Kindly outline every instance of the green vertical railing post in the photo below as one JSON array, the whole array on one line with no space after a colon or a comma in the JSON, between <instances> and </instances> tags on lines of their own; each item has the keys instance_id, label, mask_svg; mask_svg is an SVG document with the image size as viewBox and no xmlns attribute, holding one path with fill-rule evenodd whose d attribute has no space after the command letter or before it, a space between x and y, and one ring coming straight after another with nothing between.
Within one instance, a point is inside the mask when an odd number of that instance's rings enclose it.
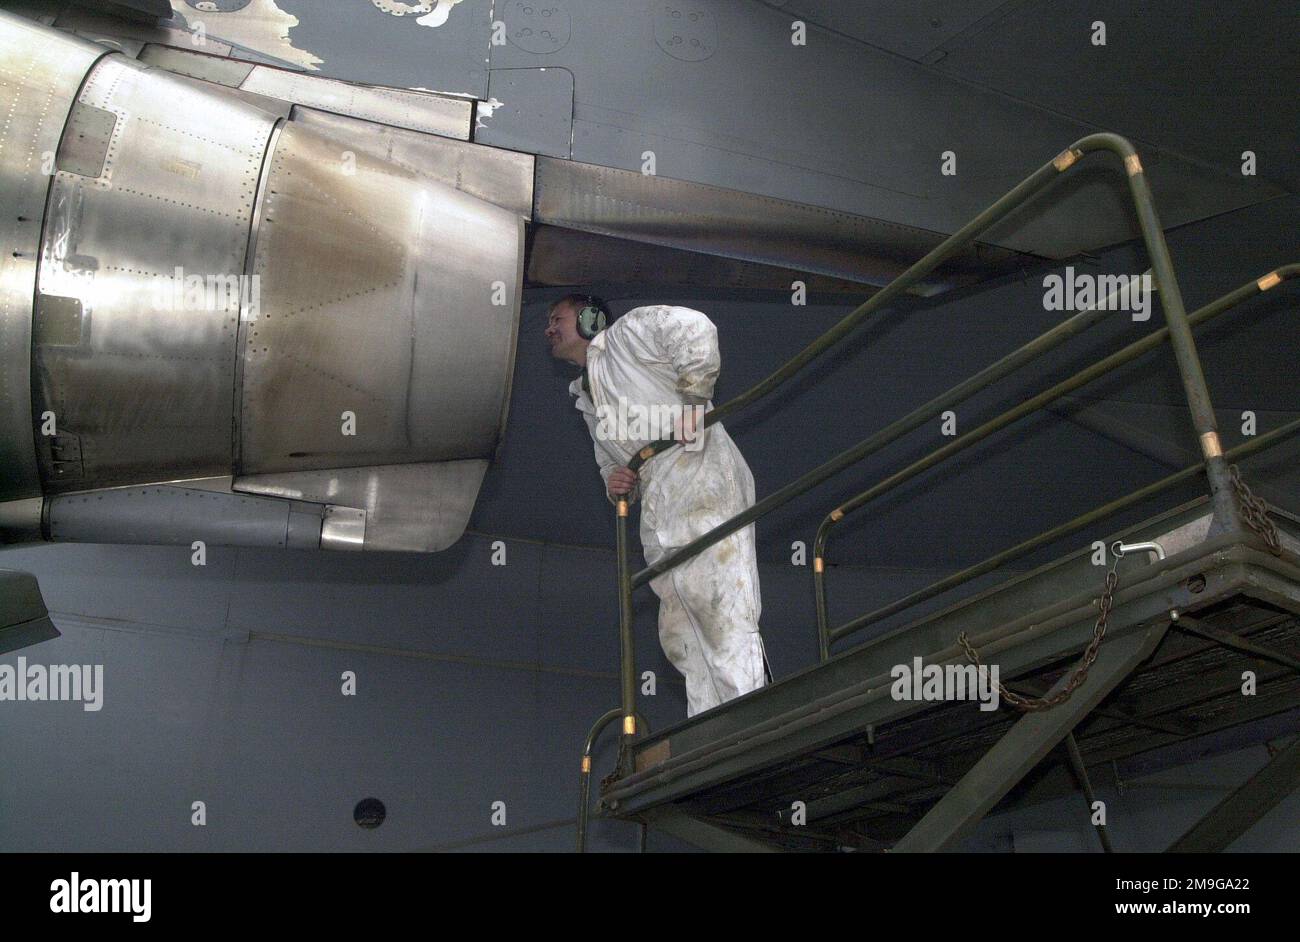
<instances>
[{"instance_id":1,"label":"green vertical railing post","mask_svg":"<svg viewBox=\"0 0 1300 942\"><path fill-rule=\"evenodd\" d=\"M628 520L629 506L626 498L619 498L617 505L617 554L620 622L621 686L621 708L623 715L621 735L620 773L625 762L630 762L630 747L636 736L636 683L631 576L628 541Z\"/></svg>"}]
</instances>

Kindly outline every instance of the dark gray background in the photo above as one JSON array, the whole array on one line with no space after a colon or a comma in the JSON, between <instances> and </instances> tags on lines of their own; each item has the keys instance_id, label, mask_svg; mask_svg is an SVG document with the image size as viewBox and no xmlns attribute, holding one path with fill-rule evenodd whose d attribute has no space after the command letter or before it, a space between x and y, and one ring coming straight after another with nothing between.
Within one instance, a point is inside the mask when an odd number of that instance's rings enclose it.
<instances>
[{"instance_id":1,"label":"dark gray background","mask_svg":"<svg viewBox=\"0 0 1300 942\"><path fill-rule=\"evenodd\" d=\"M550 360L540 337L550 291L527 297L507 435L462 542L433 557L211 549L204 569L182 548L59 545L3 550L0 565L35 572L64 637L23 652L31 661L105 664L105 710L85 714L77 704L0 704L0 847L13 850L570 848L580 745L589 723L617 702L613 529L586 433L565 391L573 371ZM635 170L647 145L659 152L661 173L951 230L1081 132L1104 126L1133 136L1196 184L1158 195L1173 216L1212 217L1171 230L1169 240L1189 310L1300 255L1296 236L1295 31L1281 4L1245 4L1080 2L878 3L699 1L718 21L718 51L698 63L671 59L656 45L649 1L567 0L572 37L554 53L488 46L491 0L464 0L439 30L381 14L364 0L279 0L303 21L290 35L337 77L484 95L489 88L520 88L528 68L566 69L572 80L528 86L536 112L510 104L481 140L553 153L566 146L554 116L572 112L572 157ZM830 550L832 615L842 620L1178 468L1196 448L1170 356L1163 351L1078 395L1126 434L1107 437L1055 413L1029 420L862 511L840 528ZM1057 322L1040 304L1047 263L973 290L891 307L778 395L726 423L751 464L762 497ZM1125 788L1099 782L1120 849L1159 849L1265 761L1261 740L1296 730L1296 715L1115 769ZM1300 398L1294 286L1247 303L1197 335L1226 446L1240 442L1240 411L1256 410L1263 432L1295 417ZM810 570L790 565L792 541L809 541L830 507L941 442L935 425L766 518L759 529L765 637L778 676L815 660ZM643 302L684 303L718 323L724 362L717 402L743 391L840 318L851 306L710 292L674 297L650 286L598 285L618 313ZM1147 325L1118 317L957 411L962 430L1161 324L1158 310ZM970 846L988 849L1096 849L1079 798L987 819ZM639 662L659 676L659 695L643 702L656 729L684 716L684 690L657 648L653 596L637 595ZM1271 498L1297 509L1296 445L1249 464L1246 476ZM1236 849L1295 849L1295 795L1235 844ZM1090 272L1141 271L1145 253L1128 243L1071 264ZM778 59L792 11L813 20L814 57ZM351 823L353 804L370 795L385 801L389 818L374 832ZM1095 18L1110 22L1110 59L1103 68L1078 34ZM631 827L598 823L596 847L630 849ZM958 179L938 178L933 152L951 147L961 155ZM1260 179L1235 177L1241 149L1259 153ZM1126 515L1132 521L1198 493L1191 487ZM339 696L341 671L358 673L359 696ZM1039 553L1038 561L1104 535L1099 531ZM208 803L207 828L189 825L193 800ZM507 827L489 825L492 801L507 802ZM490 565L493 540L506 541L508 565ZM607 744L596 761L597 777L610 768Z\"/></svg>"}]
</instances>

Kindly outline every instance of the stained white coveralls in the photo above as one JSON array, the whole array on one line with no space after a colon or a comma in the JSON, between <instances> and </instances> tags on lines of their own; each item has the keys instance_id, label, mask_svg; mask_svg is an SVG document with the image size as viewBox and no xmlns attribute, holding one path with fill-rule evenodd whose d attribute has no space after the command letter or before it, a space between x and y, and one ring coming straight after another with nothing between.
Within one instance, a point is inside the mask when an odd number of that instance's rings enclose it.
<instances>
[{"instance_id":1,"label":"stained white coveralls","mask_svg":"<svg viewBox=\"0 0 1300 942\"><path fill-rule=\"evenodd\" d=\"M710 398L721 367L716 327L702 312L683 307L654 305L631 310L594 337L587 350L588 396L579 377L568 387L592 434L596 460L607 486L611 472L627 464L652 439L673 437L670 420L653 427L649 420L672 413L663 407L702 405L712 409ZM761 605L753 523L654 580L650 584L660 599L659 636L666 657L685 677L689 717L762 686L765 679L762 643L758 625ZM702 430L703 444L696 451L679 444L661 452L642 466L629 502L641 497L640 534L647 562L652 564L755 503L754 480L745 459L720 423ZM627 422L618 422L621 396ZM646 429L637 428L638 409Z\"/></svg>"}]
</instances>

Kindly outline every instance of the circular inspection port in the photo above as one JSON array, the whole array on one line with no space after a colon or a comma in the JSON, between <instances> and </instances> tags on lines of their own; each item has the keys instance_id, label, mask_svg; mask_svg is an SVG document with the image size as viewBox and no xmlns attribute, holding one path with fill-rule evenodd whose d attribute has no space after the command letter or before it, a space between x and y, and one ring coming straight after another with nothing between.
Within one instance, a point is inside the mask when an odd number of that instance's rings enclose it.
<instances>
[{"instance_id":1,"label":"circular inspection port","mask_svg":"<svg viewBox=\"0 0 1300 942\"><path fill-rule=\"evenodd\" d=\"M357 825L365 829L374 829L379 827L386 818L386 808L382 801L372 797L368 797L358 802L354 809L353 816Z\"/></svg>"}]
</instances>

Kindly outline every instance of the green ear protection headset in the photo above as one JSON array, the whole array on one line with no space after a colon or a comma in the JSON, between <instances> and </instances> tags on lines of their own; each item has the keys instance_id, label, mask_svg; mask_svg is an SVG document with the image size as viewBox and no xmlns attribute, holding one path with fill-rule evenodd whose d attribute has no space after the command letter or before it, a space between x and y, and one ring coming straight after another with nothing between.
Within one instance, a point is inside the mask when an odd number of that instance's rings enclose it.
<instances>
[{"instance_id":1,"label":"green ear protection headset","mask_svg":"<svg viewBox=\"0 0 1300 942\"><path fill-rule=\"evenodd\" d=\"M607 327L608 317L603 301L593 296L587 296L584 304L577 313L577 332L585 339L590 340Z\"/></svg>"}]
</instances>

